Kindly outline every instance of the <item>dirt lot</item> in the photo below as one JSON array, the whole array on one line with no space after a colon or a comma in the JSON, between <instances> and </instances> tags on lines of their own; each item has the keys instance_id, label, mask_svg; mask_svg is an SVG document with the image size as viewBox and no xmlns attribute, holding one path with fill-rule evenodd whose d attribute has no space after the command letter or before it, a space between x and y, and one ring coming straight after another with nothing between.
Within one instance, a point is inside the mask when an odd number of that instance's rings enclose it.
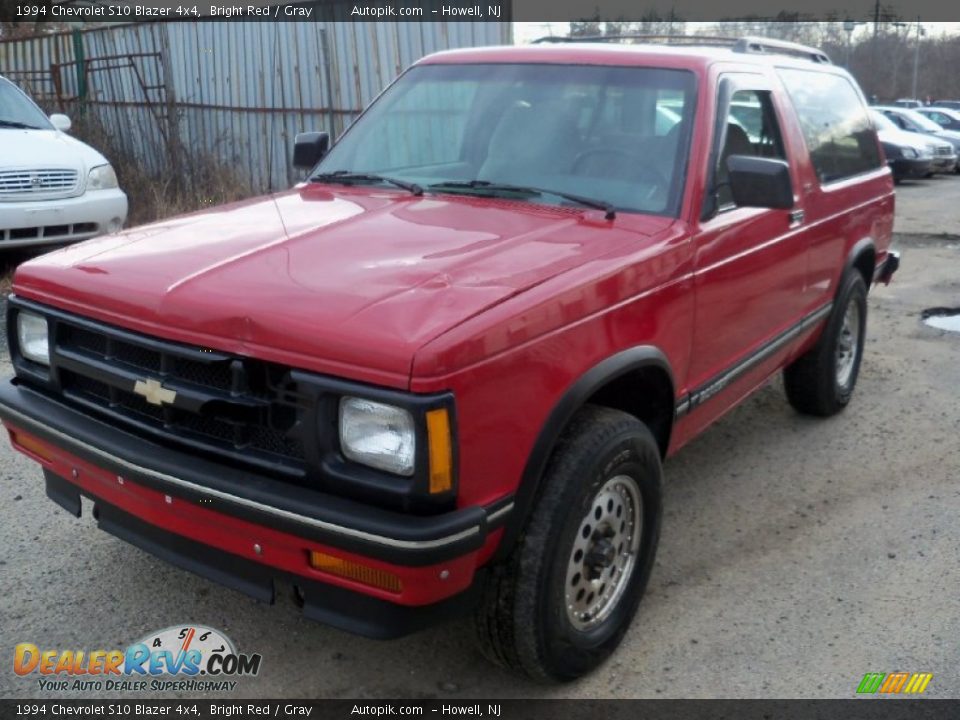
<instances>
[{"instance_id":1,"label":"dirt lot","mask_svg":"<svg viewBox=\"0 0 960 720\"><path fill-rule=\"evenodd\" d=\"M850 697L864 672L921 671L934 673L927 696L960 697L960 537L956 526L960 511L960 337L922 326L919 313L928 306L960 306L960 241L956 209L960 204L960 176L901 186L897 231L904 264L894 284L872 291L868 346L856 396L846 413L822 422L792 413L778 380L759 392L667 464L666 514L659 556L647 597L622 649L592 677L560 688L540 688L488 666L471 648L467 624L450 624L390 644L364 640L303 620L289 601L270 608L169 566L96 529L89 515L77 522L46 499L37 466L0 444L0 579L0 650L6 669L0 673L0 696L38 696L36 681L17 678L8 669L14 643L29 641L45 647L94 649L122 647L152 630L188 621L224 629L242 651L263 653L261 676L240 684L235 695L253 697Z\"/></svg>"}]
</instances>

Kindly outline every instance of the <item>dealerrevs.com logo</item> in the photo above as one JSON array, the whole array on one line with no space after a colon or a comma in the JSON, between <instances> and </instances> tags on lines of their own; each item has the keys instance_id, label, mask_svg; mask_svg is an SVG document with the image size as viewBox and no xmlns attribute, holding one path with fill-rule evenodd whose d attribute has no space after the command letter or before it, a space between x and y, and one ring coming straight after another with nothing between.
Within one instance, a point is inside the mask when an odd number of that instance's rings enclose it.
<instances>
[{"instance_id":1,"label":"dealerrevs.com logo","mask_svg":"<svg viewBox=\"0 0 960 720\"><path fill-rule=\"evenodd\" d=\"M219 631L202 625L183 624L149 634L122 650L42 649L34 643L18 643L14 650L14 672L21 677L36 677L40 691L232 691L237 685L236 677L255 676L260 672L262 655L238 653L232 641Z\"/></svg>"}]
</instances>

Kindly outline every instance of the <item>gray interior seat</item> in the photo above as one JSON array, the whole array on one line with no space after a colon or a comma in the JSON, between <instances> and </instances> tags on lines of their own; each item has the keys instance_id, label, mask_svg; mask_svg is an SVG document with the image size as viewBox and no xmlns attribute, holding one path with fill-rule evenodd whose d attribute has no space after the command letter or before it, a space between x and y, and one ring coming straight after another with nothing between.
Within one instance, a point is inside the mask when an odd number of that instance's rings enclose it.
<instances>
[{"instance_id":1,"label":"gray interior seat","mask_svg":"<svg viewBox=\"0 0 960 720\"><path fill-rule=\"evenodd\" d=\"M536 104L518 103L503 113L491 137L487 156L478 173L478 179L514 183L521 182L523 178L569 173L579 151L580 140L573 109L559 100Z\"/></svg>"},{"instance_id":2,"label":"gray interior seat","mask_svg":"<svg viewBox=\"0 0 960 720\"><path fill-rule=\"evenodd\" d=\"M726 160L732 155L746 155L751 156L756 154L754 147L745 131L737 124L728 122L726 138L723 149L720 155L717 177L718 191L718 198L721 206L733 203L733 198L729 183L729 174Z\"/></svg>"}]
</instances>

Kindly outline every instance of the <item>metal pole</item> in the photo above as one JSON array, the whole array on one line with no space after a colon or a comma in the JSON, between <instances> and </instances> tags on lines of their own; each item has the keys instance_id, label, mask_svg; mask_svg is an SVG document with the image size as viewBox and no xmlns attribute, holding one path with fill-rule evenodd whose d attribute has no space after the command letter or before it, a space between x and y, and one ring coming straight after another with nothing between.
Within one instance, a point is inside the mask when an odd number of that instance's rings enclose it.
<instances>
[{"instance_id":1,"label":"metal pole","mask_svg":"<svg viewBox=\"0 0 960 720\"><path fill-rule=\"evenodd\" d=\"M852 46L852 33L855 28L857 23L850 20L848 20L843 23L843 28L847 35L846 50L846 61L845 66L849 71Z\"/></svg>"},{"instance_id":2,"label":"metal pole","mask_svg":"<svg viewBox=\"0 0 960 720\"><path fill-rule=\"evenodd\" d=\"M874 28L871 55L871 65L870 72L875 76L879 76L878 49L880 10L880 0L876 0L874 14ZM872 82L872 86L876 87Z\"/></svg>"},{"instance_id":3,"label":"metal pole","mask_svg":"<svg viewBox=\"0 0 960 720\"><path fill-rule=\"evenodd\" d=\"M919 16L917 17L917 25L916 46L915 51L913 73L912 92L911 97L917 100L918 74L918 68L921 37L921 28Z\"/></svg>"}]
</instances>

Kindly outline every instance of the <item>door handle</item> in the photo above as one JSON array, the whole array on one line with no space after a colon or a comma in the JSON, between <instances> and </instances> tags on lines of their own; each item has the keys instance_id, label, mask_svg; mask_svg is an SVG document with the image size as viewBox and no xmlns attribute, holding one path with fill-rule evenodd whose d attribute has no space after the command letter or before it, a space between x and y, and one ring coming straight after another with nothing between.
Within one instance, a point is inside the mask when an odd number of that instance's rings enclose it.
<instances>
[{"instance_id":1,"label":"door handle","mask_svg":"<svg viewBox=\"0 0 960 720\"><path fill-rule=\"evenodd\" d=\"M805 213L803 209L797 209L789 212L789 219L791 225L804 223L803 222L805 218Z\"/></svg>"}]
</instances>

